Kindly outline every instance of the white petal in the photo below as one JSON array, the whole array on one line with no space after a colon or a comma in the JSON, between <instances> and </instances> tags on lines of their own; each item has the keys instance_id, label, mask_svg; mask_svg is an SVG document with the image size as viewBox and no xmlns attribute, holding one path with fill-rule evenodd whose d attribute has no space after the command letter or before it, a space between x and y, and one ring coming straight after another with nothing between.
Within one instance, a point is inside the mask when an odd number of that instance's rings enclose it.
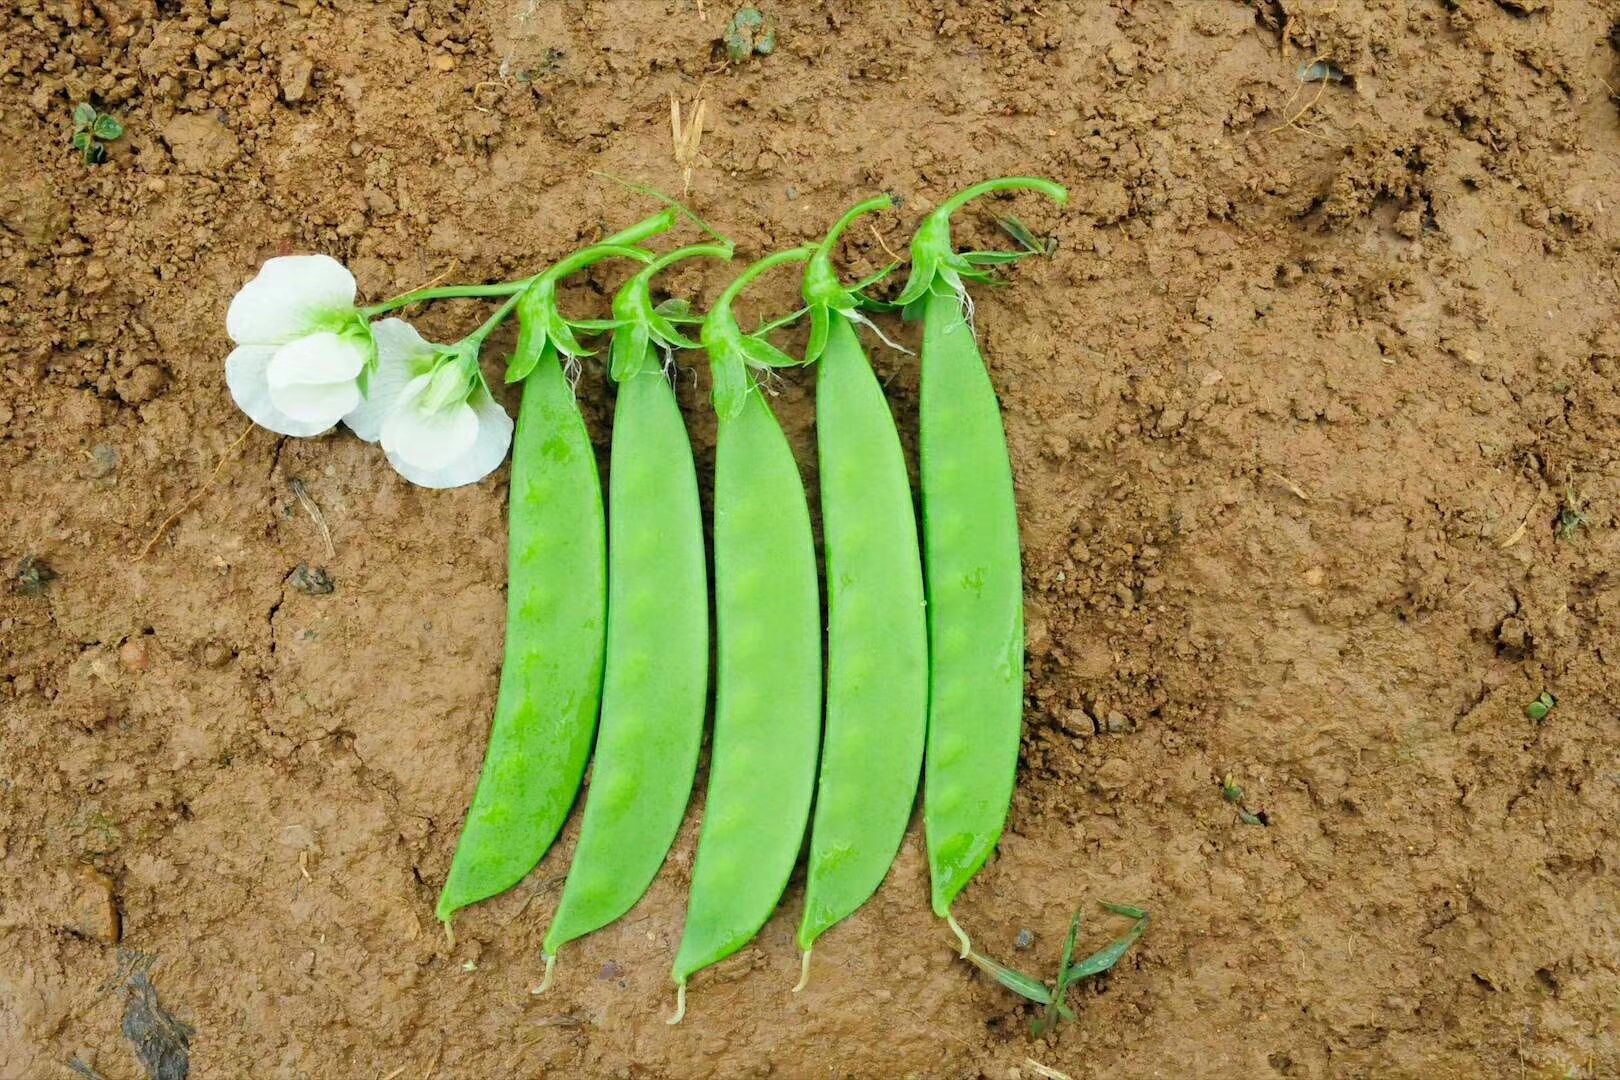
<instances>
[{"instance_id":1,"label":"white petal","mask_svg":"<svg viewBox=\"0 0 1620 1080\"><path fill-rule=\"evenodd\" d=\"M439 469L463 454L475 443L478 432L478 420L474 410L464 402L428 413L418 407L419 400L431 382L431 375L423 375L410 380L383 424L381 440L388 457L399 468L399 462L421 469Z\"/></svg>"},{"instance_id":2,"label":"white petal","mask_svg":"<svg viewBox=\"0 0 1620 1080\"><path fill-rule=\"evenodd\" d=\"M474 390L470 402L478 424L477 436L472 446L459 457L438 468L425 468L410 464L391 452L387 455L391 463L408 480L418 485L431 488L451 488L477 482L495 470L505 458L513 436L513 421L482 385Z\"/></svg>"},{"instance_id":3,"label":"white petal","mask_svg":"<svg viewBox=\"0 0 1620 1080\"><path fill-rule=\"evenodd\" d=\"M403 360L415 360L430 356L436 351L435 346L423 338L413 325L400 318L387 318L371 324L371 329L381 360L393 357Z\"/></svg>"},{"instance_id":4,"label":"white petal","mask_svg":"<svg viewBox=\"0 0 1620 1080\"><path fill-rule=\"evenodd\" d=\"M435 354L435 346L423 339L413 326L401 319L392 318L373 323L371 327L378 354L378 367L372 372L363 401L342 419L362 440L375 443L380 439L383 425L407 383L419 373L418 368Z\"/></svg>"},{"instance_id":5,"label":"white petal","mask_svg":"<svg viewBox=\"0 0 1620 1080\"><path fill-rule=\"evenodd\" d=\"M271 399L267 370L276 349L269 345L247 345L234 349L226 360L226 381L233 400L256 424L281 434L304 437L319 434L332 426L330 421L296 419L281 411Z\"/></svg>"},{"instance_id":6,"label":"white petal","mask_svg":"<svg viewBox=\"0 0 1620 1080\"><path fill-rule=\"evenodd\" d=\"M327 330L298 338L278 348L268 370L268 379L273 387L301 384L325 384L354 380L363 367L366 357L363 345L352 338L342 337Z\"/></svg>"},{"instance_id":7,"label":"white petal","mask_svg":"<svg viewBox=\"0 0 1620 1080\"><path fill-rule=\"evenodd\" d=\"M346 382L322 383L300 383L283 386L272 384L268 388L271 401L278 410L296 420L320 424L323 431L333 426L360 401L360 392L355 382L351 380Z\"/></svg>"},{"instance_id":8,"label":"white petal","mask_svg":"<svg viewBox=\"0 0 1620 1080\"><path fill-rule=\"evenodd\" d=\"M259 273L236 294L229 307L226 321L228 335L238 344L281 344L307 333L333 314L353 310L357 291L354 277L342 264L326 255L272 257L261 268Z\"/></svg>"}]
</instances>

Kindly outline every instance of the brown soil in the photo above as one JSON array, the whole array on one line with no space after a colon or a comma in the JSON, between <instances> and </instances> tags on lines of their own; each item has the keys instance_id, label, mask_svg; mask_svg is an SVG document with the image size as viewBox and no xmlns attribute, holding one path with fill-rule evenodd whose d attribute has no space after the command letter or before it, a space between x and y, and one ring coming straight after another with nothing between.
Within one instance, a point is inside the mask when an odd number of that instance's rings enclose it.
<instances>
[{"instance_id":1,"label":"brown soil","mask_svg":"<svg viewBox=\"0 0 1620 1080\"><path fill-rule=\"evenodd\" d=\"M29 569L0 593L0 1077L145 1076L121 1024L133 1001L157 1000L188 1026L196 1077L819 1076L1035 1077L1033 1061L1074 1076L1611 1076L1619 1072L1620 681L1620 467L1620 123L1614 5L1564 0L839 1L776 5L778 51L736 67L722 62L722 0L335 3L229 0L7 0L0 21L0 558ZM978 323L1005 405L1025 524L1030 636L1028 719L1019 791L1002 852L962 897L957 915L992 955L1049 973L1073 908L1088 912L1085 948L1118 931L1096 900L1142 903L1157 921L1121 968L1076 997L1078 1021L1037 1042L1020 1002L959 961L929 909L919 829L877 899L822 942L811 988L793 996L798 885L754 946L693 983L687 1022L664 1026L697 812L650 896L623 922L564 951L554 992L529 996L573 834L513 893L463 914L450 949L431 916L482 756L503 639L504 476L447 494L410 488L355 438L283 439L245 426L223 387L226 301L268 255L323 250L347 260L372 298L430 280L512 277L653 209L590 170L679 190L668 103L702 93L708 118L690 201L752 254L815 237L853 200L886 189L905 199L878 227L897 250L923 210L968 181L1020 171L1069 183L1074 208L1008 204L1060 247L979 300ZM107 164L86 169L67 146L69 112L88 98L128 123ZM813 482L810 379L801 372L775 400ZM915 424L915 362L877 349L903 428ZM702 459L713 450L700 377L682 381ZM601 379L587 374L581 400L599 438L611 416ZM692 266L671 287L712 298L724 272ZM443 340L478 316L451 306L423 320ZM885 257L865 228L845 251L852 271ZM571 303L588 311L619 272L606 267ZM792 302L786 275L757 291L760 311ZM1347 79L1302 85L1300 69L1319 57ZM1221 795L1227 773L1243 786L1252 826ZM333 553L291 487L296 480L326 519ZM1540 724L1523 710L1545 688L1559 703ZM984 209L959 234L995 240ZM152 958L142 984L121 949Z\"/></svg>"}]
</instances>

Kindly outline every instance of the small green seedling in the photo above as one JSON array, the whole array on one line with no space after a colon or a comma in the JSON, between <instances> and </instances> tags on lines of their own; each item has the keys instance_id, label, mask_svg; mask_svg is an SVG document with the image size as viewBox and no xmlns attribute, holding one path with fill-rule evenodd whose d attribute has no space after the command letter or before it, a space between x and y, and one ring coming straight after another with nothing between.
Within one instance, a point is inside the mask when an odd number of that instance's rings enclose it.
<instances>
[{"instance_id":1,"label":"small green seedling","mask_svg":"<svg viewBox=\"0 0 1620 1080\"><path fill-rule=\"evenodd\" d=\"M124 134L124 125L114 116L100 113L88 103L82 103L74 109L72 145L80 152L82 163L88 166L106 160L105 143L117 140Z\"/></svg>"},{"instance_id":2,"label":"small green seedling","mask_svg":"<svg viewBox=\"0 0 1620 1080\"><path fill-rule=\"evenodd\" d=\"M1243 804L1245 791L1232 774L1226 774L1221 783L1222 793L1224 800L1237 807L1240 822L1246 825L1269 827L1269 820L1264 810L1257 814L1249 811Z\"/></svg>"},{"instance_id":3,"label":"small green seedling","mask_svg":"<svg viewBox=\"0 0 1620 1080\"><path fill-rule=\"evenodd\" d=\"M1035 978L1007 967L970 949L963 953L963 958L993 977L998 983L1029 1001L1045 1007L1044 1013L1032 1022L1032 1032L1038 1036L1053 1031L1060 1020L1075 1020L1075 1013L1067 1003L1068 992L1081 982L1111 971L1145 933L1151 921L1151 915L1143 909L1106 902L1100 904L1108 912L1136 920L1130 930L1107 946L1077 962L1073 960L1083 918L1078 911L1073 915L1064 947L1057 979L1052 987Z\"/></svg>"},{"instance_id":4,"label":"small green seedling","mask_svg":"<svg viewBox=\"0 0 1620 1080\"><path fill-rule=\"evenodd\" d=\"M774 52L776 45L776 33L774 22L753 8L746 7L738 10L727 24L723 39L727 58L733 63L742 63L754 55L767 56Z\"/></svg>"},{"instance_id":5,"label":"small green seedling","mask_svg":"<svg viewBox=\"0 0 1620 1080\"><path fill-rule=\"evenodd\" d=\"M1579 529L1589 522L1583 511L1583 499L1571 489L1567 489L1560 509L1555 527L1555 535L1558 540L1572 541Z\"/></svg>"},{"instance_id":6,"label":"small green seedling","mask_svg":"<svg viewBox=\"0 0 1620 1080\"><path fill-rule=\"evenodd\" d=\"M19 563L16 573L16 587L24 596L35 597L42 595L47 585L58 576L45 562L35 555L27 555Z\"/></svg>"},{"instance_id":7,"label":"small green seedling","mask_svg":"<svg viewBox=\"0 0 1620 1080\"><path fill-rule=\"evenodd\" d=\"M1016 217L1010 215L995 219L1003 231L1024 249L1028 254L1051 256L1056 250L1058 242L1054 235L1039 239Z\"/></svg>"},{"instance_id":8,"label":"small green seedling","mask_svg":"<svg viewBox=\"0 0 1620 1080\"><path fill-rule=\"evenodd\" d=\"M1525 714L1532 720L1539 723L1547 717L1556 705L1556 698L1549 692L1544 690L1535 700L1525 706Z\"/></svg>"}]
</instances>

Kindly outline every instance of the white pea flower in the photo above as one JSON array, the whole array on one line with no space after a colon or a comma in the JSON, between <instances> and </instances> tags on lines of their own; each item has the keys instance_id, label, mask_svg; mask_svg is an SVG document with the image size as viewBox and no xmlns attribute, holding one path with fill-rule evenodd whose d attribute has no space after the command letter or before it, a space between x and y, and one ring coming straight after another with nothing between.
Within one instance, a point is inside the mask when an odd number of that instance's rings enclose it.
<instances>
[{"instance_id":1,"label":"white pea flower","mask_svg":"<svg viewBox=\"0 0 1620 1080\"><path fill-rule=\"evenodd\" d=\"M377 365L369 384L366 400L343 419L365 441L380 441L390 463L409 481L430 488L449 488L475 483L498 467L510 447L514 426L506 412L493 398L478 366L476 342L446 347L428 342L409 324L399 319L384 319L371 326L377 347Z\"/></svg>"},{"instance_id":2,"label":"white pea flower","mask_svg":"<svg viewBox=\"0 0 1620 1080\"><path fill-rule=\"evenodd\" d=\"M325 255L272 257L232 300L226 318L228 334L237 346L226 360L227 385L235 402L255 423L279 433L296 436L318 435L361 406L367 371L374 363L375 347L367 321L356 308L356 280L342 264Z\"/></svg>"}]
</instances>

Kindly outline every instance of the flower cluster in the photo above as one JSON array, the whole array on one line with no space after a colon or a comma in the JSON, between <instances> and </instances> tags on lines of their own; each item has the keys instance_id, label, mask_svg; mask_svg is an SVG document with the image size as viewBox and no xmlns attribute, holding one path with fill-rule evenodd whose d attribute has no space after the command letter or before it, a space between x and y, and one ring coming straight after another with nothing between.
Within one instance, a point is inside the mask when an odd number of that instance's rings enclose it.
<instances>
[{"instance_id":1,"label":"flower cluster","mask_svg":"<svg viewBox=\"0 0 1620 1080\"><path fill-rule=\"evenodd\" d=\"M478 481L498 467L511 442L514 423L492 396L477 362L482 333L449 346L430 343L402 318L372 319L356 305L356 280L342 264L325 255L272 257L234 297L227 312L227 332L236 346L225 362L227 383L234 401L257 424L284 435L313 437L342 423L363 440L381 444L389 462L410 482L433 488L455 487Z\"/></svg>"}]
</instances>

